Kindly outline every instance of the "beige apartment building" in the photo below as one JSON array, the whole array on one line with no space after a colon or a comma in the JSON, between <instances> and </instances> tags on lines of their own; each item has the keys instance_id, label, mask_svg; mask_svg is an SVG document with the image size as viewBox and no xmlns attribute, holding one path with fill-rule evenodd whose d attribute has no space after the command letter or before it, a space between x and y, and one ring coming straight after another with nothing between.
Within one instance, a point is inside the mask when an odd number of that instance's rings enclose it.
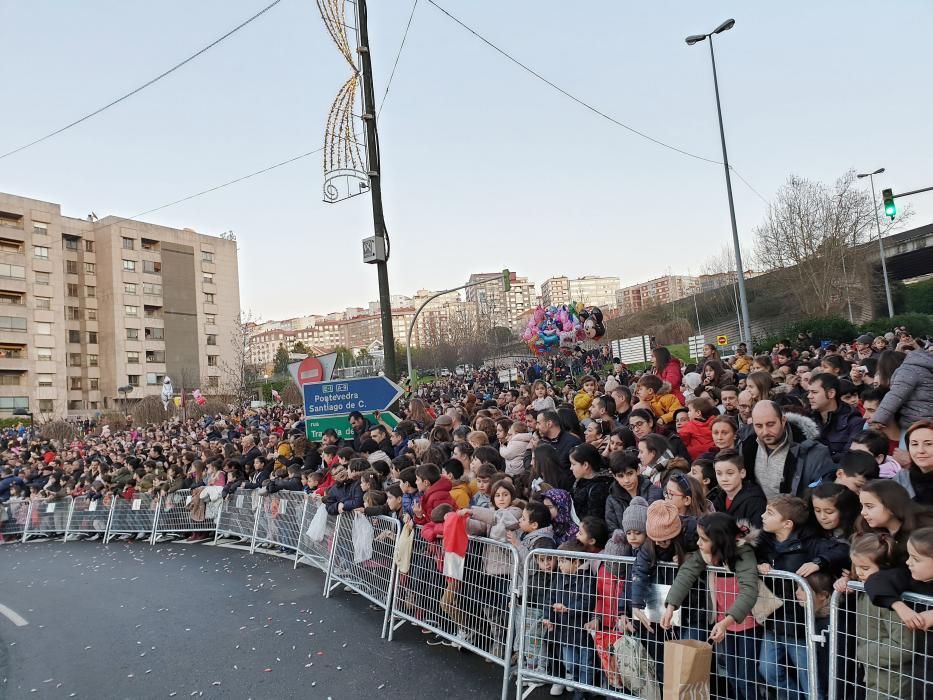
<instances>
[{"instance_id":1,"label":"beige apartment building","mask_svg":"<svg viewBox=\"0 0 933 700\"><path fill-rule=\"evenodd\" d=\"M129 400L160 394L163 378L170 375L176 391L200 388L207 393L221 390L224 362L230 363L240 306L236 241L115 217L81 219L63 216L59 204L0 193L0 415L21 408L48 416L89 415L112 408L124 397L119 389L130 385Z\"/></svg>"},{"instance_id":2,"label":"beige apartment building","mask_svg":"<svg viewBox=\"0 0 933 700\"><path fill-rule=\"evenodd\" d=\"M668 275L620 289L616 292L618 309L625 314L634 313L650 307L675 301L700 291L699 277L683 276Z\"/></svg>"}]
</instances>

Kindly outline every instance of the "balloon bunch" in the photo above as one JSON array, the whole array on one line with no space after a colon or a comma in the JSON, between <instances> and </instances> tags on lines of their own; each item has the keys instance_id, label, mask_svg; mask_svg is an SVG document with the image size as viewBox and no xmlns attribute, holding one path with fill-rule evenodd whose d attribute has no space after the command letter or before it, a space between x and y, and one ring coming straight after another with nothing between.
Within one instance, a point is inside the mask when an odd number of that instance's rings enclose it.
<instances>
[{"instance_id":1,"label":"balloon bunch","mask_svg":"<svg viewBox=\"0 0 933 700\"><path fill-rule=\"evenodd\" d=\"M597 307L585 307L580 303L573 302L569 305L539 307L534 310L522 335L530 350L537 356L558 351L567 355L572 354L575 344L588 339L598 341L605 333L602 311Z\"/></svg>"}]
</instances>

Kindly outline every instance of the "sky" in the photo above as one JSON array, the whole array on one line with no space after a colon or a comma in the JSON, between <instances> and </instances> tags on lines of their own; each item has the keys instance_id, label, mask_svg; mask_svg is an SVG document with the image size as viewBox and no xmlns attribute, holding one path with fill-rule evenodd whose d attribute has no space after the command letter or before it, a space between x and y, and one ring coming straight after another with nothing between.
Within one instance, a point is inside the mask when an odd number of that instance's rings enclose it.
<instances>
[{"instance_id":1,"label":"sky","mask_svg":"<svg viewBox=\"0 0 933 700\"><path fill-rule=\"evenodd\" d=\"M456 287L472 273L508 268L538 283L551 276L612 275L628 285L667 273L692 274L731 241L723 168L656 145L591 112L522 70L423 0L419 1L379 123L385 212L391 237L390 286L394 295ZM567 3L561 0L436 0L440 5L543 76L618 121L676 147L714 160L721 158L708 45L686 46L684 36L710 31L730 16L736 27L716 37L715 48L730 163L767 201L792 174L830 183L849 169L887 168L875 185L904 191L932 185L933 133L929 43L933 4L920 0L883 4L858 0L775 3L618 2ZM349 73L311 0L283 0L268 13L157 84L70 130L0 161L0 191L61 203L63 214L129 217L322 146L326 111ZM81 0L0 0L0 65L5 66L0 154L40 137L134 89L220 36L268 4L268 0ZM266 321L363 305L378 297L375 266L362 264L360 239L373 234L369 196L334 204L322 202L323 162L319 153L262 175L143 217L147 221L214 234L233 229L238 238L241 307ZM414 1L380 0L369 7L375 94L380 102ZM767 203L739 180L732 178L742 248L753 249L754 227L763 221ZM933 193L912 198L914 226L933 222Z\"/></svg>"}]
</instances>

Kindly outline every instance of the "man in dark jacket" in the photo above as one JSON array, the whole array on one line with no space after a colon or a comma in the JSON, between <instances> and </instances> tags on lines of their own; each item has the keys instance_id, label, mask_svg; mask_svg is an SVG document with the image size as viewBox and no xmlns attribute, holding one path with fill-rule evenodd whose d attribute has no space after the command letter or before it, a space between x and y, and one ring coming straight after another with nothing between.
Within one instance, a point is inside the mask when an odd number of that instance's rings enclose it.
<instances>
[{"instance_id":1,"label":"man in dark jacket","mask_svg":"<svg viewBox=\"0 0 933 700\"><path fill-rule=\"evenodd\" d=\"M559 417L555 410L544 410L537 415L537 429L541 442L551 444L557 452L561 464L569 473L570 469L570 451L581 442L578 437L561 429Z\"/></svg>"},{"instance_id":2,"label":"man in dark jacket","mask_svg":"<svg viewBox=\"0 0 933 700\"><path fill-rule=\"evenodd\" d=\"M354 411L348 415L348 420L353 431L353 447L356 452L360 452L363 440L367 438L368 434L373 426L359 411Z\"/></svg>"},{"instance_id":3,"label":"man in dark jacket","mask_svg":"<svg viewBox=\"0 0 933 700\"><path fill-rule=\"evenodd\" d=\"M794 414L784 414L780 406L773 401L765 400L757 403L752 412L752 426L755 432L741 441L740 448L746 471L758 482L765 494L769 498L781 493L804 497L811 487L835 471L836 467L828 448L818 441L819 431L813 422L805 417Z\"/></svg>"},{"instance_id":4,"label":"man in dark jacket","mask_svg":"<svg viewBox=\"0 0 933 700\"><path fill-rule=\"evenodd\" d=\"M326 493L323 500L327 513L331 515L337 515L343 512L351 512L357 508L363 507L363 493L359 480L351 480L345 467L336 465L332 470L334 484Z\"/></svg>"},{"instance_id":5,"label":"man in dark jacket","mask_svg":"<svg viewBox=\"0 0 933 700\"><path fill-rule=\"evenodd\" d=\"M300 466L294 465L288 466L288 476L285 478L276 479L269 482L266 487L267 493L271 494L280 491L303 491L300 475Z\"/></svg>"},{"instance_id":6,"label":"man in dark jacket","mask_svg":"<svg viewBox=\"0 0 933 700\"><path fill-rule=\"evenodd\" d=\"M863 428L865 422L862 416L848 404L840 400L840 379L831 373L820 373L811 378L807 393L810 406L813 412L813 416L820 428L820 441L829 448L833 460L837 462L841 456L849 447L853 439Z\"/></svg>"},{"instance_id":7,"label":"man in dark jacket","mask_svg":"<svg viewBox=\"0 0 933 700\"><path fill-rule=\"evenodd\" d=\"M240 464L244 469L253 465L254 460L258 457L262 457L263 455L262 451L256 446L254 437L251 435L245 435L242 440L242 446L243 454L240 460Z\"/></svg>"}]
</instances>

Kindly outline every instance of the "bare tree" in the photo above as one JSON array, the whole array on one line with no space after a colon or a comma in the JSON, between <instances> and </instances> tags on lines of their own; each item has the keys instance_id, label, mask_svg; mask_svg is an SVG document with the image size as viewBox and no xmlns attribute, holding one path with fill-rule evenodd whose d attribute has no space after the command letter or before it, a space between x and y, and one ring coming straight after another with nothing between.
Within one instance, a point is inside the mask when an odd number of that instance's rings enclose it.
<instances>
[{"instance_id":1,"label":"bare tree","mask_svg":"<svg viewBox=\"0 0 933 700\"><path fill-rule=\"evenodd\" d=\"M174 412L175 407L173 402L169 402L169 410L164 409L160 396L146 396L137 402L132 409L132 413L134 424L139 425L157 425L168 419Z\"/></svg>"},{"instance_id":2,"label":"bare tree","mask_svg":"<svg viewBox=\"0 0 933 700\"><path fill-rule=\"evenodd\" d=\"M238 405L243 405L251 396L251 386L258 376L257 370L249 361L249 342L252 326L258 323L259 319L250 311L241 312L234 320L234 329L229 340L231 347L229 360L224 360L221 364L225 393L231 397Z\"/></svg>"}]
</instances>

